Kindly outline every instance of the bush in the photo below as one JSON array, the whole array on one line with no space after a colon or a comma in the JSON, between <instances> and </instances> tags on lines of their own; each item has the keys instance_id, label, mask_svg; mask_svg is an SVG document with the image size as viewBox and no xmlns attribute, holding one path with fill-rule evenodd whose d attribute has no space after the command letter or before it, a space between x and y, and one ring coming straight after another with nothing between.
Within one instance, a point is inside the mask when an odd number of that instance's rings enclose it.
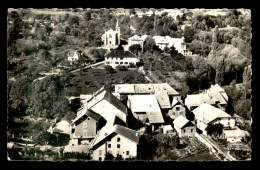
<instances>
[{"instance_id":1,"label":"bush","mask_svg":"<svg viewBox=\"0 0 260 170\"><path fill-rule=\"evenodd\" d=\"M129 69L125 66L118 65L116 68L117 69L120 71L127 71Z\"/></svg>"}]
</instances>

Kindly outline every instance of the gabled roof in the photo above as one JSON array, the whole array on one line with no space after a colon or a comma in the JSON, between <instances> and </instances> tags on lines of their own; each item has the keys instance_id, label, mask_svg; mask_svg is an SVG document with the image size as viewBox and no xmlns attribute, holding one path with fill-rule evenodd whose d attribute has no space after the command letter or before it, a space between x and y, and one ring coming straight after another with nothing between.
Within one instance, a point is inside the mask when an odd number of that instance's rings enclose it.
<instances>
[{"instance_id":1,"label":"gabled roof","mask_svg":"<svg viewBox=\"0 0 260 170\"><path fill-rule=\"evenodd\" d=\"M181 115L179 115L173 122L173 124L180 128L180 129L184 127L185 125L189 123L189 120L184 117Z\"/></svg>"},{"instance_id":2,"label":"gabled roof","mask_svg":"<svg viewBox=\"0 0 260 170\"><path fill-rule=\"evenodd\" d=\"M133 112L161 112L160 108L155 95L128 95L128 100L130 100L131 106L132 113Z\"/></svg>"},{"instance_id":3,"label":"gabled roof","mask_svg":"<svg viewBox=\"0 0 260 170\"><path fill-rule=\"evenodd\" d=\"M188 94L185 100L185 105L194 106L198 106L202 104L202 103L215 104L215 100L211 97L207 95L209 94L203 93L199 94L189 95Z\"/></svg>"},{"instance_id":4,"label":"gabled roof","mask_svg":"<svg viewBox=\"0 0 260 170\"><path fill-rule=\"evenodd\" d=\"M181 102L183 101L181 101L177 98L173 98L172 104L171 107L173 107L177 104L179 103L184 106L185 105Z\"/></svg>"},{"instance_id":5,"label":"gabled roof","mask_svg":"<svg viewBox=\"0 0 260 170\"><path fill-rule=\"evenodd\" d=\"M218 118L227 118L231 117L231 116L222 110L215 107L207 103L204 103L200 105L200 106L193 110L193 112L197 118L198 119L204 122L205 123L209 123L214 120Z\"/></svg>"},{"instance_id":6,"label":"gabled roof","mask_svg":"<svg viewBox=\"0 0 260 170\"><path fill-rule=\"evenodd\" d=\"M161 112L146 112L148 120L150 121L148 122L153 124L154 123L164 123L164 120Z\"/></svg>"},{"instance_id":7,"label":"gabled roof","mask_svg":"<svg viewBox=\"0 0 260 170\"><path fill-rule=\"evenodd\" d=\"M223 130L224 135L225 133L226 138L233 138L231 137L239 138L240 137L241 138L247 136L249 136L249 133L246 131L242 130L238 128L234 130Z\"/></svg>"},{"instance_id":8,"label":"gabled roof","mask_svg":"<svg viewBox=\"0 0 260 170\"><path fill-rule=\"evenodd\" d=\"M114 121L109 121L111 122L107 122L105 126L101 129L92 142L90 146L90 148L93 148L98 144L103 142L114 133L119 134L132 141L138 144L139 142L139 135L137 131L133 130L123 126L115 124L114 126ZM115 117L116 119L116 116Z\"/></svg>"},{"instance_id":9,"label":"gabled roof","mask_svg":"<svg viewBox=\"0 0 260 170\"><path fill-rule=\"evenodd\" d=\"M88 109L90 109L95 105L101 101L103 100L107 100L108 102L114 106L125 114L127 115L127 109L125 105L111 93L106 90L105 89L103 86L102 88L98 90L98 91L94 93L92 97L87 101L87 105Z\"/></svg>"},{"instance_id":10,"label":"gabled roof","mask_svg":"<svg viewBox=\"0 0 260 170\"><path fill-rule=\"evenodd\" d=\"M159 104L162 109L166 109L171 108L169 96L168 96L167 92L160 90L156 91L155 90L155 95Z\"/></svg>"},{"instance_id":11,"label":"gabled roof","mask_svg":"<svg viewBox=\"0 0 260 170\"><path fill-rule=\"evenodd\" d=\"M221 105L222 104L227 104L228 98L228 97L224 89L222 88L217 84L213 85L211 85L211 87L207 90L206 91L207 94L212 97L216 99L216 101L219 101Z\"/></svg>"},{"instance_id":12,"label":"gabled roof","mask_svg":"<svg viewBox=\"0 0 260 170\"><path fill-rule=\"evenodd\" d=\"M88 110L86 106L84 107L83 108L83 109L78 112L80 112L76 118L72 121L72 125L73 124L79 120L79 119L85 115L86 115L92 118L97 121L98 121L101 116L93 111L89 109Z\"/></svg>"},{"instance_id":13,"label":"gabled roof","mask_svg":"<svg viewBox=\"0 0 260 170\"><path fill-rule=\"evenodd\" d=\"M104 56L107 57L113 57L111 58L115 57L119 57L130 58L137 58L137 56L131 52L130 51L118 50L114 50L112 51L106 55Z\"/></svg>"}]
</instances>

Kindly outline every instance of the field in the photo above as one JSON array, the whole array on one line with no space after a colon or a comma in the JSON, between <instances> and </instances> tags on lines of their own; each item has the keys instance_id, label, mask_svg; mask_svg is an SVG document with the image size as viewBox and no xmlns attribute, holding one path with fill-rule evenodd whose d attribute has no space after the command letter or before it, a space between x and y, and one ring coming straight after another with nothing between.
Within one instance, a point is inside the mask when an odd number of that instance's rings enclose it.
<instances>
[{"instance_id":1,"label":"field","mask_svg":"<svg viewBox=\"0 0 260 170\"><path fill-rule=\"evenodd\" d=\"M181 159L178 160L181 161L218 161L218 160L215 156L210 154L208 151L203 151L205 152L202 152L196 155L198 156L195 156L195 155Z\"/></svg>"},{"instance_id":2,"label":"field","mask_svg":"<svg viewBox=\"0 0 260 170\"><path fill-rule=\"evenodd\" d=\"M94 68L86 69L81 72L77 72L70 75L70 81L68 87L67 85L67 89L68 91L70 96L78 96L81 94L91 94L99 89L103 86L111 84L123 83L122 79L125 75L130 74L136 75L137 71L136 70L132 70L122 71L115 70L115 73L107 73L106 70L100 67L98 68Z\"/></svg>"}]
</instances>

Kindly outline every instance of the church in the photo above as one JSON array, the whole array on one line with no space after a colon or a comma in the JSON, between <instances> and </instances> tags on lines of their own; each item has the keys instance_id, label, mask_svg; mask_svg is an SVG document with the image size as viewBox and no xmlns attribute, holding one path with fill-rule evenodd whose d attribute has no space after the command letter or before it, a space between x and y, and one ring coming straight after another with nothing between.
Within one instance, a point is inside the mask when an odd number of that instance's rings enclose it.
<instances>
[{"instance_id":1,"label":"church","mask_svg":"<svg viewBox=\"0 0 260 170\"><path fill-rule=\"evenodd\" d=\"M112 29L111 28L103 34L101 38L104 43L105 46L118 46L120 43L120 27L118 25L118 19L117 21L115 31Z\"/></svg>"}]
</instances>

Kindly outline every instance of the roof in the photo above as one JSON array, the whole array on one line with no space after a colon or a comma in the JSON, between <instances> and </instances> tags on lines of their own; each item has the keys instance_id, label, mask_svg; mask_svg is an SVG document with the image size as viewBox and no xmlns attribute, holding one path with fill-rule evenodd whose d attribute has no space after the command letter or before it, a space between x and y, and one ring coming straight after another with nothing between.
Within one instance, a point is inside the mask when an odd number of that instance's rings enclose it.
<instances>
[{"instance_id":1,"label":"roof","mask_svg":"<svg viewBox=\"0 0 260 170\"><path fill-rule=\"evenodd\" d=\"M179 95L179 93L175 90L167 83L155 83L151 84L119 84L115 85L115 92L120 93L128 93L145 94L155 93L155 91L163 91L167 92L168 95Z\"/></svg>"},{"instance_id":2,"label":"roof","mask_svg":"<svg viewBox=\"0 0 260 170\"><path fill-rule=\"evenodd\" d=\"M92 118L97 121L101 116L93 111L89 109L88 110L86 106L84 106L83 109L79 110L79 114L78 115L72 122L72 124L73 124L79 120L82 116L86 115Z\"/></svg>"},{"instance_id":3,"label":"roof","mask_svg":"<svg viewBox=\"0 0 260 170\"><path fill-rule=\"evenodd\" d=\"M141 37L137 35L135 35L131 37L130 36L129 40L133 40L137 41L135 40L140 41L144 41L146 39L147 35L142 35Z\"/></svg>"},{"instance_id":4,"label":"roof","mask_svg":"<svg viewBox=\"0 0 260 170\"><path fill-rule=\"evenodd\" d=\"M149 120L149 123L164 123L164 120L161 112L146 112L148 120Z\"/></svg>"},{"instance_id":5,"label":"roof","mask_svg":"<svg viewBox=\"0 0 260 170\"><path fill-rule=\"evenodd\" d=\"M111 58L115 57L119 57L130 58L137 58L137 56L131 52L130 51L118 50L114 50L112 51L106 55L104 56L107 57L113 57Z\"/></svg>"},{"instance_id":6,"label":"roof","mask_svg":"<svg viewBox=\"0 0 260 170\"><path fill-rule=\"evenodd\" d=\"M128 95L128 100L130 100L131 106L130 105L132 112L160 112L161 114L161 111L155 95Z\"/></svg>"},{"instance_id":7,"label":"roof","mask_svg":"<svg viewBox=\"0 0 260 170\"><path fill-rule=\"evenodd\" d=\"M231 116L222 110L211 105L207 103L204 103L200 105L200 106L193 110L193 112L197 118L198 119L206 123L209 123L217 118L227 118L231 117Z\"/></svg>"},{"instance_id":8,"label":"roof","mask_svg":"<svg viewBox=\"0 0 260 170\"><path fill-rule=\"evenodd\" d=\"M103 100L106 100L111 104L121 111L127 115L127 109L125 105L111 93L106 90L105 89L103 86L102 88L95 92L91 98L87 101L87 105L88 109L92 109L90 108L92 107L98 103Z\"/></svg>"},{"instance_id":9,"label":"roof","mask_svg":"<svg viewBox=\"0 0 260 170\"><path fill-rule=\"evenodd\" d=\"M65 120L61 120L60 122L56 123L55 128L54 126L53 132L59 132L67 134L70 134L70 123L69 122Z\"/></svg>"},{"instance_id":10,"label":"roof","mask_svg":"<svg viewBox=\"0 0 260 170\"><path fill-rule=\"evenodd\" d=\"M190 121L184 117L185 116L179 115L173 122L173 124L180 128L182 128Z\"/></svg>"},{"instance_id":11,"label":"roof","mask_svg":"<svg viewBox=\"0 0 260 170\"><path fill-rule=\"evenodd\" d=\"M177 98L173 98L172 104L171 107L175 106L178 102L179 103L182 105L185 105L181 102L183 101L181 101Z\"/></svg>"},{"instance_id":12,"label":"roof","mask_svg":"<svg viewBox=\"0 0 260 170\"><path fill-rule=\"evenodd\" d=\"M240 138L247 136L249 136L249 133L248 132L237 128L238 129L232 130L223 130L224 135L225 133L226 138L238 137L242 137Z\"/></svg>"},{"instance_id":13,"label":"roof","mask_svg":"<svg viewBox=\"0 0 260 170\"><path fill-rule=\"evenodd\" d=\"M214 98L218 101L221 103L219 104L227 104L228 98L228 97L224 89L222 88L217 84L213 85L211 85L211 86L207 91L206 89L206 93L210 96Z\"/></svg>"},{"instance_id":14,"label":"roof","mask_svg":"<svg viewBox=\"0 0 260 170\"><path fill-rule=\"evenodd\" d=\"M171 108L169 96L168 96L167 92L160 90L159 91L155 91L155 95L159 104L162 109L166 109Z\"/></svg>"},{"instance_id":15,"label":"roof","mask_svg":"<svg viewBox=\"0 0 260 170\"><path fill-rule=\"evenodd\" d=\"M194 106L198 106L202 104L202 103L215 104L215 103L214 99L207 94L205 93L200 93L202 94L187 95L187 96L185 100L185 105Z\"/></svg>"},{"instance_id":16,"label":"roof","mask_svg":"<svg viewBox=\"0 0 260 170\"><path fill-rule=\"evenodd\" d=\"M119 134L134 142L138 144L139 142L139 136L137 131L133 130L123 126L115 124L114 126L113 121L109 121L111 122L107 122L105 126L101 129L92 142L90 146L92 148L98 144L105 141L105 139L114 133Z\"/></svg>"}]
</instances>

